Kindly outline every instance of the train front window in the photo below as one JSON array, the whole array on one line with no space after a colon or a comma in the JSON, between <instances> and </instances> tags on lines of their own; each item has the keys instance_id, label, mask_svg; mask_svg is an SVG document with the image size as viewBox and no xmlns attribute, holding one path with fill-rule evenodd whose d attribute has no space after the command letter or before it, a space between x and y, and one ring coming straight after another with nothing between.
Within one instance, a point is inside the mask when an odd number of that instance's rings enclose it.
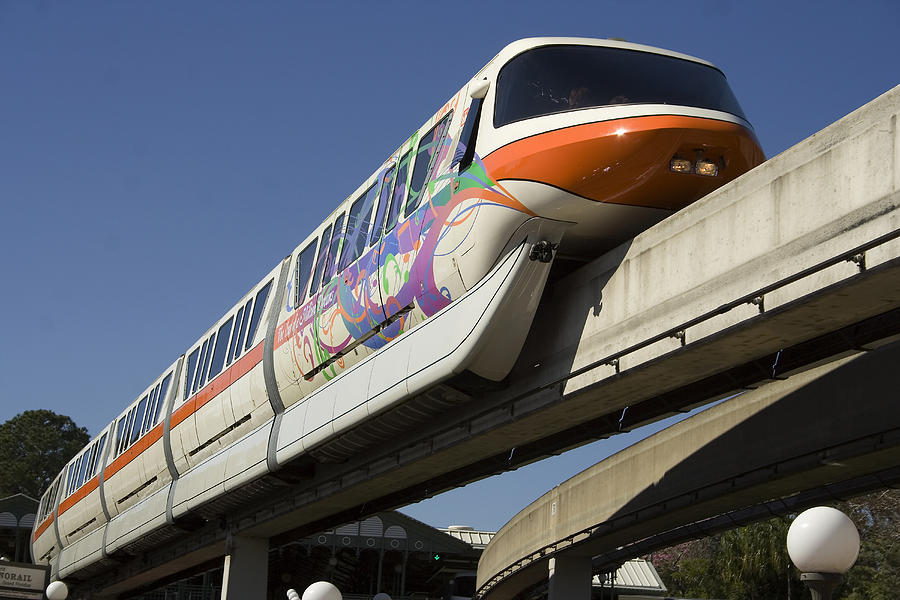
<instances>
[{"instance_id":1,"label":"train front window","mask_svg":"<svg viewBox=\"0 0 900 600\"><path fill-rule=\"evenodd\" d=\"M666 104L719 110L744 118L743 113L723 74L711 66L674 57L620 48L565 45L538 47L518 55L502 68L498 76L494 120L495 127L534 117L580 109L627 104Z\"/></svg>"}]
</instances>

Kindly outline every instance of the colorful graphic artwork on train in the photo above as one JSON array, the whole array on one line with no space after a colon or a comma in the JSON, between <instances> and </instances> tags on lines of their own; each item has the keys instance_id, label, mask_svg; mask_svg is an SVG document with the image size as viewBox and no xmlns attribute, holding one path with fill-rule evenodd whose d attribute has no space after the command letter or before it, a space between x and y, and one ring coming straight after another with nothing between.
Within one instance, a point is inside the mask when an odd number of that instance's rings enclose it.
<instances>
[{"instance_id":1,"label":"colorful graphic artwork on train","mask_svg":"<svg viewBox=\"0 0 900 600\"><path fill-rule=\"evenodd\" d=\"M570 38L534 38L510 43L426 121L282 261L273 268L162 372L66 466L43 494L32 538L32 554L39 563L50 564L52 578L91 578L116 565L115 559L180 536L187 520L222 518L220 506L250 506L264 490L285 485L278 472L302 457L309 464L345 460L386 443L396 429L380 426L397 414L396 427L416 428L454 409L449 400L432 395L435 386L462 373L499 382L513 369L551 271L592 259L760 163L764 156L722 73L707 62L671 52L617 41Z\"/></svg>"}]
</instances>

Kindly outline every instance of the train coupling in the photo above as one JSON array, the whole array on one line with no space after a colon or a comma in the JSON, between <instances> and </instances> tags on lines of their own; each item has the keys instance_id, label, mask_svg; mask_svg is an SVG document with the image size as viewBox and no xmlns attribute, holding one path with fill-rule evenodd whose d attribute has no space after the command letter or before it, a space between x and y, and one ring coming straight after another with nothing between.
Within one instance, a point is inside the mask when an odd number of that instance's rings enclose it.
<instances>
[{"instance_id":1,"label":"train coupling","mask_svg":"<svg viewBox=\"0 0 900 600\"><path fill-rule=\"evenodd\" d=\"M539 261L543 263L550 263L553 259L553 254L559 244L554 244L547 240L543 240L534 244L531 249L529 255L529 259L532 261Z\"/></svg>"}]
</instances>

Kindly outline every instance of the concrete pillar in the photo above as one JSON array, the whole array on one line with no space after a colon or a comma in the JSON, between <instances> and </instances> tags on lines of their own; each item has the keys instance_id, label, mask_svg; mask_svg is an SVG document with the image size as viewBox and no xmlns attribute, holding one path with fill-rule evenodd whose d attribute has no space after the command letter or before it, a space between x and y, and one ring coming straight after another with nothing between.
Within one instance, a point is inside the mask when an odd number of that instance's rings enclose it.
<instances>
[{"instance_id":1,"label":"concrete pillar","mask_svg":"<svg viewBox=\"0 0 900 600\"><path fill-rule=\"evenodd\" d=\"M268 539L229 536L227 544L228 553L225 558L221 596L221 600L244 600L252 598L267 598L268 553L269 545Z\"/></svg>"},{"instance_id":2,"label":"concrete pillar","mask_svg":"<svg viewBox=\"0 0 900 600\"><path fill-rule=\"evenodd\" d=\"M591 600L592 566L590 556L563 556L550 559L549 570L548 600Z\"/></svg>"}]
</instances>

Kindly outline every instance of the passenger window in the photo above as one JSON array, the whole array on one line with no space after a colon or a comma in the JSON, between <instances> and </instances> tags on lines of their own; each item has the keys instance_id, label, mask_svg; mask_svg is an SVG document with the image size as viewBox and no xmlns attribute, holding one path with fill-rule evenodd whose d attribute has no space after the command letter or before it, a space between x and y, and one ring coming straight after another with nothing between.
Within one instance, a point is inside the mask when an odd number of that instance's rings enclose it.
<instances>
[{"instance_id":1,"label":"passenger window","mask_svg":"<svg viewBox=\"0 0 900 600\"><path fill-rule=\"evenodd\" d=\"M370 223L377 191L377 185L373 184L368 190L353 203L349 213L346 240L345 245L338 269L340 273L360 257L365 247L368 236Z\"/></svg>"},{"instance_id":2,"label":"passenger window","mask_svg":"<svg viewBox=\"0 0 900 600\"><path fill-rule=\"evenodd\" d=\"M235 359L241 354L243 346L243 339L250 320L250 311L253 300L251 296L243 308L243 317L234 355Z\"/></svg>"},{"instance_id":3,"label":"passenger window","mask_svg":"<svg viewBox=\"0 0 900 600\"><path fill-rule=\"evenodd\" d=\"M468 168L474 160L475 148L478 132L478 124L482 115L483 98L477 98L472 100L471 104L466 115L466 120L461 133L459 146L457 147L452 166L459 165L459 172L462 172Z\"/></svg>"},{"instance_id":4,"label":"passenger window","mask_svg":"<svg viewBox=\"0 0 900 600\"><path fill-rule=\"evenodd\" d=\"M116 449L115 455L117 456L121 453L122 449L122 441L124 438L124 430L127 420L127 415L119 419L116 430Z\"/></svg>"},{"instance_id":5,"label":"passenger window","mask_svg":"<svg viewBox=\"0 0 900 600\"><path fill-rule=\"evenodd\" d=\"M315 255L317 240L313 240L298 254L297 265L295 272L295 289L294 308L299 307L306 298L306 291L312 271L313 262Z\"/></svg>"},{"instance_id":6,"label":"passenger window","mask_svg":"<svg viewBox=\"0 0 900 600\"><path fill-rule=\"evenodd\" d=\"M97 469L101 462L103 450L104 450L107 437L107 435L105 432L101 437L99 442L97 446L97 450L95 459L93 467L91 471L91 475L92 477L97 473Z\"/></svg>"},{"instance_id":7,"label":"passenger window","mask_svg":"<svg viewBox=\"0 0 900 600\"><path fill-rule=\"evenodd\" d=\"M75 487L75 477L78 461L76 460L69 465L67 478L66 491L66 496L70 495L74 491Z\"/></svg>"},{"instance_id":8,"label":"passenger window","mask_svg":"<svg viewBox=\"0 0 900 600\"><path fill-rule=\"evenodd\" d=\"M154 426L158 422L162 407L166 399L172 375L171 371L166 376L161 384L155 409L153 417L153 422Z\"/></svg>"},{"instance_id":9,"label":"passenger window","mask_svg":"<svg viewBox=\"0 0 900 600\"><path fill-rule=\"evenodd\" d=\"M87 469L89 461L89 449L80 458L77 484L76 489L80 487L84 482Z\"/></svg>"},{"instance_id":10,"label":"passenger window","mask_svg":"<svg viewBox=\"0 0 900 600\"><path fill-rule=\"evenodd\" d=\"M97 445L95 442L91 447L88 453L88 458L86 471L85 476L85 480L89 480L92 476L93 469L96 456Z\"/></svg>"},{"instance_id":11,"label":"passenger window","mask_svg":"<svg viewBox=\"0 0 900 600\"><path fill-rule=\"evenodd\" d=\"M199 352L199 348L197 348L189 355L188 360L187 377L185 386L184 397L185 401L191 394L191 387L194 377L198 361Z\"/></svg>"},{"instance_id":12,"label":"passenger window","mask_svg":"<svg viewBox=\"0 0 900 600\"><path fill-rule=\"evenodd\" d=\"M345 214L341 214L335 222L327 256L326 259L322 282L323 286L331 280L335 274L335 269L339 253L344 240L344 231L343 229Z\"/></svg>"},{"instance_id":13,"label":"passenger window","mask_svg":"<svg viewBox=\"0 0 900 600\"><path fill-rule=\"evenodd\" d=\"M320 283L325 264L325 258L328 247L326 240L330 240L332 227L330 224L323 232L321 237L322 241L319 248L318 256L316 266L309 290L310 297L318 291L318 284Z\"/></svg>"},{"instance_id":14,"label":"passenger window","mask_svg":"<svg viewBox=\"0 0 900 600\"><path fill-rule=\"evenodd\" d=\"M256 297L246 341L245 350L249 350L252 345L256 330L272 284L272 280L270 280L265 287L260 290Z\"/></svg>"},{"instance_id":15,"label":"passenger window","mask_svg":"<svg viewBox=\"0 0 900 600\"><path fill-rule=\"evenodd\" d=\"M411 151L407 151L400 160L398 173L396 179L392 196L391 204L385 228L385 232L390 232L397 223L402 205L406 197L408 169L411 156Z\"/></svg>"},{"instance_id":16,"label":"passenger window","mask_svg":"<svg viewBox=\"0 0 900 600\"><path fill-rule=\"evenodd\" d=\"M209 367L212 357L215 344L216 335L212 334L209 338L207 348L202 363L198 378L199 382L198 391L204 387L208 380Z\"/></svg>"},{"instance_id":17,"label":"passenger window","mask_svg":"<svg viewBox=\"0 0 900 600\"><path fill-rule=\"evenodd\" d=\"M452 113L448 113L443 119L421 138L417 151L410 186L409 196L405 212L405 217L409 217L418 207L421 201L424 185L432 179L434 169L438 163L437 158L443 143L443 139L448 127Z\"/></svg>"},{"instance_id":18,"label":"passenger window","mask_svg":"<svg viewBox=\"0 0 900 600\"><path fill-rule=\"evenodd\" d=\"M132 408L129 412L126 418L126 421L120 442L119 453L121 453L126 450L130 443L129 438L133 423L136 410L136 408Z\"/></svg>"},{"instance_id":19,"label":"passenger window","mask_svg":"<svg viewBox=\"0 0 900 600\"><path fill-rule=\"evenodd\" d=\"M244 307L240 307L235 317L235 326L228 354L227 364L229 364L236 358L237 354L236 349L240 348L239 338L242 331L244 310Z\"/></svg>"},{"instance_id":20,"label":"passenger window","mask_svg":"<svg viewBox=\"0 0 900 600\"><path fill-rule=\"evenodd\" d=\"M150 392L146 416L142 429L141 436L152 428L154 424L153 417L156 412L156 408L158 401L159 385L157 385Z\"/></svg>"},{"instance_id":21,"label":"passenger window","mask_svg":"<svg viewBox=\"0 0 900 600\"><path fill-rule=\"evenodd\" d=\"M137 411L134 424L132 428L132 432L129 445L133 444L140 437L144 419L148 397L146 396L138 403Z\"/></svg>"},{"instance_id":22,"label":"passenger window","mask_svg":"<svg viewBox=\"0 0 900 600\"><path fill-rule=\"evenodd\" d=\"M209 340L205 340L202 347L198 364L199 366L191 389L191 393L195 393L201 386L205 366Z\"/></svg>"},{"instance_id":23,"label":"passenger window","mask_svg":"<svg viewBox=\"0 0 900 600\"><path fill-rule=\"evenodd\" d=\"M91 447L88 465L86 471L86 480L90 480L93 475L94 466L97 456L98 443L96 441Z\"/></svg>"},{"instance_id":24,"label":"passenger window","mask_svg":"<svg viewBox=\"0 0 900 600\"><path fill-rule=\"evenodd\" d=\"M395 167L391 167L383 176L376 215L371 234L369 245L373 245L381 238L386 208L390 197Z\"/></svg>"},{"instance_id":25,"label":"passenger window","mask_svg":"<svg viewBox=\"0 0 900 600\"><path fill-rule=\"evenodd\" d=\"M217 341L210 367L209 378L211 380L217 376L221 371L224 365L225 358L227 351L233 323L233 317L227 320L219 329L217 335Z\"/></svg>"}]
</instances>

